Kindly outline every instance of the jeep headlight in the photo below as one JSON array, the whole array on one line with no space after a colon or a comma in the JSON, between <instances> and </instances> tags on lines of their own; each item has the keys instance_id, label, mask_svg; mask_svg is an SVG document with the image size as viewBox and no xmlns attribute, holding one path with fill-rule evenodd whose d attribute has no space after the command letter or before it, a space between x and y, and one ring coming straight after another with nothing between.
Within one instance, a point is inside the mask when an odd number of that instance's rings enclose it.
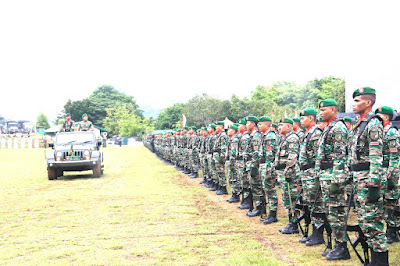
<instances>
[{"instance_id":1,"label":"jeep headlight","mask_svg":"<svg viewBox=\"0 0 400 266\"><path fill-rule=\"evenodd\" d=\"M87 150L84 151L84 156L89 156L90 154L91 153Z\"/></svg>"},{"instance_id":2,"label":"jeep headlight","mask_svg":"<svg viewBox=\"0 0 400 266\"><path fill-rule=\"evenodd\" d=\"M61 157L62 155L62 151L61 153L60 151L56 153L56 157Z\"/></svg>"}]
</instances>

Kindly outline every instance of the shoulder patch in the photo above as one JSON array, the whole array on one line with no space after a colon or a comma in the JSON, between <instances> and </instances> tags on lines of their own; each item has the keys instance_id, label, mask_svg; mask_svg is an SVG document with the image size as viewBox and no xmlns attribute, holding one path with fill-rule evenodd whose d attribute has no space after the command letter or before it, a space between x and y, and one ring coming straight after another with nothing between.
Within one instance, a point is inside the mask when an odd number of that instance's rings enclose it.
<instances>
[{"instance_id":1,"label":"shoulder patch","mask_svg":"<svg viewBox=\"0 0 400 266\"><path fill-rule=\"evenodd\" d=\"M374 141L378 140L379 136L379 131L377 130L371 130L369 135L370 135L371 140Z\"/></svg>"}]
</instances>

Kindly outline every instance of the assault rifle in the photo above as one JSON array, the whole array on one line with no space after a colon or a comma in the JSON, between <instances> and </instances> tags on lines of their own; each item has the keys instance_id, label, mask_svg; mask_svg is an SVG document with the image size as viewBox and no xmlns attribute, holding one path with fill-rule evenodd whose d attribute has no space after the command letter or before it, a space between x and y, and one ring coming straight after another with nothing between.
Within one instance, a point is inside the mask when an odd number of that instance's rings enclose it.
<instances>
[{"instance_id":1,"label":"assault rifle","mask_svg":"<svg viewBox=\"0 0 400 266\"><path fill-rule=\"evenodd\" d=\"M295 204L295 210L301 211L303 212L302 215L298 216L296 220L296 222L299 226L300 230L305 238L308 237L309 227L309 226L311 223L311 216L310 210L307 204L304 203L303 198L303 188L302 188L297 197ZM302 221L303 219L305 223L305 228L303 229L300 222Z\"/></svg>"}]
</instances>

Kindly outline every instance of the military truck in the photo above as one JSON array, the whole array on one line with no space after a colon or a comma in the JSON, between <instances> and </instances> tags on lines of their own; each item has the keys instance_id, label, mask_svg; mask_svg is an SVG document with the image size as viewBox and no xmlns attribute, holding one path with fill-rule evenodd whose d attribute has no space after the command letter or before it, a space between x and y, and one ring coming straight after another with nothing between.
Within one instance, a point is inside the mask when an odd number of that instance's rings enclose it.
<instances>
[{"instance_id":1,"label":"military truck","mask_svg":"<svg viewBox=\"0 0 400 266\"><path fill-rule=\"evenodd\" d=\"M49 145L54 151L47 154L47 162L48 180L54 180L63 175L65 171L84 171L93 170L93 177L99 177L103 174L104 166L104 160L103 153L100 149L101 144L101 140L97 140L95 133L91 131L81 131L77 132L61 132L56 135L54 143L49 143Z\"/></svg>"}]
</instances>

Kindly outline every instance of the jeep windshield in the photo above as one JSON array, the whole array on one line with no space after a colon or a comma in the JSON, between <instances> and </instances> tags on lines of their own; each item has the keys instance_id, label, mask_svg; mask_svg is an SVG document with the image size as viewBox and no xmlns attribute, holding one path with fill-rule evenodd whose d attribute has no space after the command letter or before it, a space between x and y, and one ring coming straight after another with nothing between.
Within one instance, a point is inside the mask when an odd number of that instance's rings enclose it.
<instances>
[{"instance_id":1,"label":"jeep windshield","mask_svg":"<svg viewBox=\"0 0 400 266\"><path fill-rule=\"evenodd\" d=\"M56 140L56 145L61 145L80 144L91 143L95 141L95 139L94 134L78 133L72 133L70 134L58 134Z\"/></svg>"}]
</instances>

